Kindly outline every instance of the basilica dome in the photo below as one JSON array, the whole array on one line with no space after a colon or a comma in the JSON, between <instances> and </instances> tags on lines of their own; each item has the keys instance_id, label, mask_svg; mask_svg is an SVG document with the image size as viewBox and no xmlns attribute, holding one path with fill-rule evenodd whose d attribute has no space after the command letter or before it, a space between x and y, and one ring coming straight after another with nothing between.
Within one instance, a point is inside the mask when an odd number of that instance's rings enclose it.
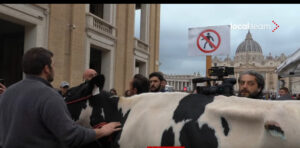
<instances>
[{"instance_id":1,"label":"basilica dome","mask_svg":"<svg viewBox=\"0 0 300 148\"><path fill-rule=\"evenodd\" d=\"M261 64L263 62L264 58L262 51L262 49L260 45L255 41L254 41L250 32L249 30L246 36L246 39L241 43L239 45L236 51L234 61L236 63L240 63L247 64L245 63L251 64L256 63L256 64L260 63Z\"/></svg>"},{"instance_id":2,"label":"basilica dome","mask_svg":"<svg viewBox=\"0 0 300 148\"><path fill-rule=\"evenodd\" d=\"M246 36L246 39L241 43L239 45L236 51L236 54L241 53L249 53L253 52L260 53L262 54L262 50L260 45L255 41L254 41L250 32L249 30Z\"/></svg>"}]
</instances>

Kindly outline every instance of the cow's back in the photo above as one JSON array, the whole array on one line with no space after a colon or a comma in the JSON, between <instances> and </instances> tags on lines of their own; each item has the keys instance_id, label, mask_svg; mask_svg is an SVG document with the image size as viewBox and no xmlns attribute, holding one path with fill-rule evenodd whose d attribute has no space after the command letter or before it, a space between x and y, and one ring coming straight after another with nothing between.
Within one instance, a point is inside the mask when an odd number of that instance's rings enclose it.
<instances>
[{"instance_id":1,"label":"cow's back","mask_svg":"<svg viewBox=\"0 0 300 148\"><path fill-rule=\"evenodd\" d=\"M300 123L299 117L300 111L300 102L294 101L281 101L283 102L274 101L256 100L247 98L218 96L215 97L196 94L178 93L147 93L127 98L120 98L119 107L122 111L124 115L128 115L124 124L119 142L120 148L128 148L126 147L137 148L151 146L158 146L162 145L171 146L178 146L182 145L191 148L197 147L214 148L220 147L225 148L238 148L242 147L247 148L265 148L274 147L283 148L281 147L292 148L300 145L300 141L296 139L300 136L299 128L296 124Z\"/></svg>"}]
</instances>

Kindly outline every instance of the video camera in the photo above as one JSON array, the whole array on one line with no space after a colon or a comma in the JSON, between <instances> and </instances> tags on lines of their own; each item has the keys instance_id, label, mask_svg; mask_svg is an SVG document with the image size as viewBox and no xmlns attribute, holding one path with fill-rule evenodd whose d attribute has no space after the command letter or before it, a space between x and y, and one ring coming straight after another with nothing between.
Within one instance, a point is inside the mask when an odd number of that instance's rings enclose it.
<instances>
[{"instance_id":1,"label":"video camera","mask_svg":"<svg viewBox=\"0 0 300 148\"><path fill-rule=\"evenodd\" d=\"M229 67L222 66L218 67L213 67L208 71L209 75L210 76L214 76L218 78L211 78L205 77L192 79L193 85L196 90L198 94L213 95L222 95L229 96L233 95L233 87L236 82L236 79L234 78L224 78L224 76L233 75L234 73L234 69L233 67ZM215 83L218 81L222 81L222 83L221 84ZM210 83L213 82L213 84Z\"/></svg>"}]
</instances>

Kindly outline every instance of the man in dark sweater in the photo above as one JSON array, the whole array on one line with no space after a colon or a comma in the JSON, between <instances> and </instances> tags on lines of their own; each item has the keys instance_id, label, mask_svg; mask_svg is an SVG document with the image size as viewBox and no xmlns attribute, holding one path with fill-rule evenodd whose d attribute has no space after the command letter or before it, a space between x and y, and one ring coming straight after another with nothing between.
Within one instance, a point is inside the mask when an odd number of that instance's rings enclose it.
<instances>
[{"instance_id":1,"label":"man in dark sweater","mask_svg":"<svg viewBox=\"0 0 300 148\"><path fill-rule=\"evenodd\" d=\"M289 89L286 87L281 87L278 92L280 96L280 97L275 100L294 100L291 95L290 96Z\"/></svg>"},{"instance_id":2,"label":"man in dark sweater","mask_svg":"<svg viewBox=\"0 0 300 148\"><path fill-rule=\"evenodd\" d=\"M115 131L119 130L120 122L113 122L105 125L99 129L88 129L77 124L71 119L65 103L62 98L50 84L54 77L54 71L52 59L53 53L43 48L34 48L26 52L23 58L23 70L26 75L25 79L10 86L2 95L0 101L0 148L12 148L16 147L29 148L54 148L79 146L93 141L99 138L109 135Z\"/></svg>"}]
</instances>

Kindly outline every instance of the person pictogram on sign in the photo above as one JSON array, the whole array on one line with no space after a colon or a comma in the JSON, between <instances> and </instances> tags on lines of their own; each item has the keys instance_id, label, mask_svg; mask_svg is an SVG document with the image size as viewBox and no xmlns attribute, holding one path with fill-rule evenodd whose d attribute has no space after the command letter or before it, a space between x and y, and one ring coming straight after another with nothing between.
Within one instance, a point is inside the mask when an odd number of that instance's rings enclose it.
<instances>
[{"instance_id":1,"label":"person pictogram on sign","mask_svg":"<svg viewBox=\"0 0 300 148\"><path fill-rule=\"evenodd\" d=\"M214 41L213 37L211 36L209 32L208 32L206 36L207 39L210 40ZM206 41L204 45L204 49L206 46L206 44L209 42ZM212 49L212 45L210 44L209 45ZM204 40L204 38L200 39L203 40Z\"/></svg>"}]
</instances>

